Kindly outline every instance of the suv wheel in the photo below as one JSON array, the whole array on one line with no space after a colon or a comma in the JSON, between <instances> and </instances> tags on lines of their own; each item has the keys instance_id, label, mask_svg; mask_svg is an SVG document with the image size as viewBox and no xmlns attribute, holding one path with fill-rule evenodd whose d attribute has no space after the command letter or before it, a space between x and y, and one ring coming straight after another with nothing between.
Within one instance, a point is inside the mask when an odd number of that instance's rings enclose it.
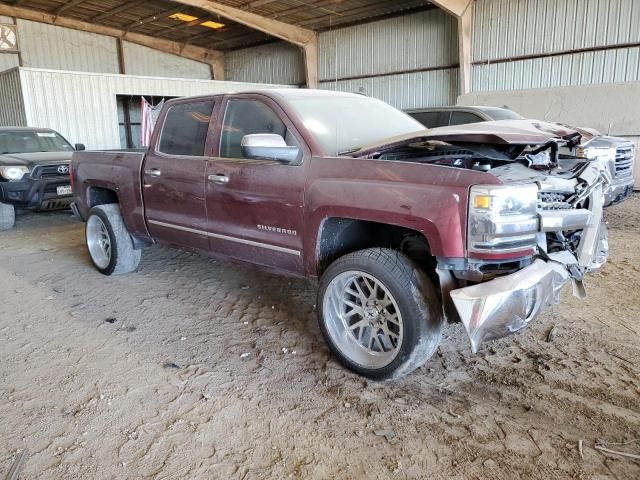
<instances>
[{"instance_id":1,"label":"suv wheel","mask_svg":"<svg viewBox=\"0 0 640 480\"><path fill-rule=\"evenodd\" d=\"M393 250L376 248L364 250L347 255L335 261L322 276L318 297L318 314L321 331L331 350L344 366L364 376L378 380L400 378L424 364L434 353L440 341L443 323L441 303L433 284L426 274L405 255Z\"/></svg>"},{"instance_id":2,"label":"suv wheel","mask_svg":"<svg viewBox=\"0 0 640 480\"><path fill-rule=\"evenodd\" d=\"M141 251L134 248L132 239L124 224L118 203L95 206L90 210L86 225L86 241L90 257L95 267L102 273L106 275L117 275L133 272L137 267L141 257Z\"/></svg>"},{"instance_id":3,"label":"suv wheel","mask_svg":"<svg viewBox=\"0 0 640 480\"><path fill-rule=\"evenodd\" d=\"M0 231L8 230L14 227L15 223L15 209L13 205L9 204L0 203Z\"/></svg>"}]
</instances>

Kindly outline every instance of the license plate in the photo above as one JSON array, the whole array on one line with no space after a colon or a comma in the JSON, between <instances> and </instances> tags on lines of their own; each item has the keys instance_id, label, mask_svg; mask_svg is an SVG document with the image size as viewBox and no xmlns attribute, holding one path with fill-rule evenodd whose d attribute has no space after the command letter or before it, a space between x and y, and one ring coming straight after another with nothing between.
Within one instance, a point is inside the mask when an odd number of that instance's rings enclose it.
<instances>
[{"instance_id":1,"label":"license plate","mask_svg":"<svg viewBox=\"0 0 640 480\"><path fill-rule=\"evenodd\" d=\"M72 193L72 189L71 185L66 185L62 186L58 186L57 189L57 195L60 196L67 195L71 195Z\"/></svg>"}]
</instances>

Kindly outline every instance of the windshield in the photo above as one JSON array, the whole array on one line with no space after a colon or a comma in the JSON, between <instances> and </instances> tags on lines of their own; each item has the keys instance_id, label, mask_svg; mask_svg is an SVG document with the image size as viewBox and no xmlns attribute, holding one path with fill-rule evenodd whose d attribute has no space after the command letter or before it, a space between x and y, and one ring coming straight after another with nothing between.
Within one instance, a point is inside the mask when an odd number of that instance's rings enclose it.
<instances>
[{"instance_id":1,"label":"windshield","mask_svg":"<svg viewBox=\"0 0 640 480\"><path fill-rule=\"evenodd\" d=\"M494 120L521 120L525 118L511 110L504 108L484 108L478 108L483 112L489 116Z\"/></svg>"},{"instance_id":2,"label":"windshield","mask_svg":"<svg viewBox=\"0 0 640 480\"><path fill-rule=\"evenodd\" d=\"M42 152L50 152L73 151L73 147L60 135L53 131L32 131L26 130L24 131L0 131L0 154L16 154Z\"/></svg>"},{"instance_id":3,"label":"windshield","mask_svg":"<svg viewBox=\"0 0 640 480\"><path fill-rule=\"evenodd\" d=\"M399 135L425 130L424 126L406 114L381 101L369 97L343 96L334 97L328 96L290 98L289 103L301 118L304 125L322 147L326 155L337 155L357 150L372 143L376 143L383 139Z\"/></svg>"}]
</instances>

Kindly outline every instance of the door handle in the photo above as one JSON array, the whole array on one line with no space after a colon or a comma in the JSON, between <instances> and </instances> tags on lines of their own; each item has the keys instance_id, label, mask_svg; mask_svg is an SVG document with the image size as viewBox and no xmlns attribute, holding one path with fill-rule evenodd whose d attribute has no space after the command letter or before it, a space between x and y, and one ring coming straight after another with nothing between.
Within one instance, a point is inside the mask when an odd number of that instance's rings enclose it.
<instances>
[{"instance_id":1,"label":"door handle","mask_svg":"<svg viewBox=\"0 0 640 480\"><path fill-rule=\"evenodd\" d=\"M228 183L230 178L226 175L222 174L216 174L214 175L209 175L207 180L213 183L214 183L223 185Z\"/></svg>"},{"instance_id":2,"label":"door handle","mask_svg":"<svg viewBox=\"0 0 640 480\"><path fill-rule=\"evenodd\" d=\"M160 170L156 168L151 168L153 169L149 169L145 170L145 174L150 176L153 177L157 177L161 176L162 173L161 170Z\"/></svg>"}]
</instances>

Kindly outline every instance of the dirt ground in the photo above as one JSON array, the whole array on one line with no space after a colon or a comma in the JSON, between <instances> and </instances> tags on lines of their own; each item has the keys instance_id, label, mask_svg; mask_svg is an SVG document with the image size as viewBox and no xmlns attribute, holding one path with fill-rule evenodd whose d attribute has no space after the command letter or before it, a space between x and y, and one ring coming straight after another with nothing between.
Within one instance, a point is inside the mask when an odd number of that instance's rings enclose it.
<instances>
[{"instance_id":1,"label":"dirt ground","mask_svg":"<svg viewBox=\"0 0 640 480\"><path fill-rule=\"evenodd\" d=\"M245 266L157 247L145 251L138 273L116 278L103 277L91 267L83 242L83 226L65 213L20 215L16 229L0 235L0 477L6 475L20 450L29 449L22 479L159 478L169 479L368 478L631 479L640 479L640 461L595 450L599 438L611 449L640 455L640 375L640 196L608 210L612 258L601 273L587 279L588 300L579 301L565 288L563 303L547 312L524 332L488 345L473 356L461 325L448 325L440 350L426 365L403 380L390 383L371 383L343 369L328 355L315 319L315 284L270 275ZM546 339L555 325L555 339Z\"/></svg>"}]
</instances>

